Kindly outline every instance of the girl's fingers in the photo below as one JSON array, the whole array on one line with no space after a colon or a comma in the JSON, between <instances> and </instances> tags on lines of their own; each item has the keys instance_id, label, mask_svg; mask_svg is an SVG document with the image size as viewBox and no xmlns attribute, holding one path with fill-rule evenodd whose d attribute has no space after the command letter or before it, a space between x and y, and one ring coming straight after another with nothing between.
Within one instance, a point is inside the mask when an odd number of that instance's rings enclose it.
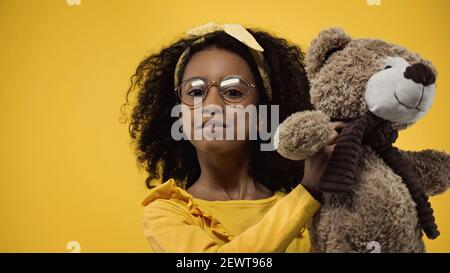
<instances>
[{"instance_id":1,"label":"girl's fingers","mask_svg":"<svg viewBox=\"0 0 450 273\"><path fill-rule=\"evenodd\" d=\"M334 145L328 145L325 147L325 151L328 153L332 153L333 152L336 145L337 144L332 144Z\"/></svg>"},{"instance_id":2,"label":"girl's fingers","mask_svg":"<svg viewBox=\"0 0 450 273\"><path fill-rule=\"evenodd\" d=\"M331 135L328 137L328 141L327 139L326 145L331 145L335 144L339 135L337 131L336 130L332 130L332 131Z\"/></svg>"},{"instance_id":3,"label":"girl's fingers","mask_svg":"<svg viewBox=\"0 0 450 273\"><path fill-rule=\"evenodd\" d=\"M348 125L348 123L341 121L333 121L335 122L331 122L330 124L333 129L339 129L343 128Z\"/></svg>"},{"instance_id":4,"label":"girl's fingers","mask_svg":"<svg viewBox=\"0 0 450 273\"><path fill-rule=\"evenodd\" d=\"M330 122L330 124L329 125L332 130L332 132L328 139L326 144L328 145L332 145L336 143L338 137L343 128L344 128L350 124L349 122L337 121L333 121L335 122Z\"/></svg>"}]
</instances>

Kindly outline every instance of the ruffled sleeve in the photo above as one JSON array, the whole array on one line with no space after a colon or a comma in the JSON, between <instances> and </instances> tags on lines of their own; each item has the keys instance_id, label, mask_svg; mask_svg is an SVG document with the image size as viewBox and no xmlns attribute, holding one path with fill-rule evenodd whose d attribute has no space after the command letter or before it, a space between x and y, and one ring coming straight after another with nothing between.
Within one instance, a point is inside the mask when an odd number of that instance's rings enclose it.
<instances>
[{"instance_id":1,"label":"ruffled sleeve","mask_svg":"<svg viewBox=\"0 0 450 273\"><path fill-rule=\"evenodd\" d=\"M178 187L174 179L169 179L168 181L159 185L151 190L149 195L142 203L144 207L144 218L150 214L151 217L155 211L159 206L163 206L162 210L168 206L172 207L171 216L182 215L186 216L190 219L189 223L201 227L203 231L207 233L211 232L214 236L218 238L223 242L227 242L231 240L235 237L230 231L226 229L224 225L209 212L196 203L192 195ZM148 222L144 221L144 231L148 229ZM159 211L159 213L163 213L163 211Z\"/></svg>"},{"instance_id":2,"label":"ruffled sleeve","mask_svg":"<svg viewBox=\"0 0 450 273\"><path fill-rule=\"evenodd\" d=\"M275 204L264 216L261 221L236 236L232 235L221 223L199 205L194 202L192 195L178 187L172 178L166 182L152 189L149 196L141 203L145 206L142 221L145 236L154 252L284 252L289 245L318 209L320 205L300 184ZM209 232L213 233L220 241L216 240ZM200 223L197 218L205 220ZM201 226L207 224L207 228Z\"/></svg>"}]
</instances>

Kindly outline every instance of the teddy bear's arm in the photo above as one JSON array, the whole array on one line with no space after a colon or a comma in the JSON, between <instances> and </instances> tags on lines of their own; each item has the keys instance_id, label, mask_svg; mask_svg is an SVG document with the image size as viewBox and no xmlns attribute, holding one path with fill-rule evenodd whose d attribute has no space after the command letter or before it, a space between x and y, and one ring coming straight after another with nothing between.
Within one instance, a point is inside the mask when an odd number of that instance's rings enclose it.
<instances>
[{"instance_id":1,"label":"teddy bear's arm","mask_svg":"<svg viewBox=\"0 0 450 273\"><path fill-rule=\"evenodd\" d=\"M332 132L330 125L329 117L321 111L304 111L295 113L290 116L283 121L276 130L274 143L277 152L288 159L297 160L302 160L318 152L326 143Z\"/></svg>"},{"instance_id":2,"label":"teddy bear's arm","mask_svg":"<svg viewBox=\"0 0 450 273\"><path fill-rule=\"evenodd\" d=\"M450 184L450 155L444 152L427 149L420 151L400 151L408 160L412 165L418 177L419 181L421 181L424 187L425 193L430 196L440 194L446 191Z\"/></svg>"}]
</instances>

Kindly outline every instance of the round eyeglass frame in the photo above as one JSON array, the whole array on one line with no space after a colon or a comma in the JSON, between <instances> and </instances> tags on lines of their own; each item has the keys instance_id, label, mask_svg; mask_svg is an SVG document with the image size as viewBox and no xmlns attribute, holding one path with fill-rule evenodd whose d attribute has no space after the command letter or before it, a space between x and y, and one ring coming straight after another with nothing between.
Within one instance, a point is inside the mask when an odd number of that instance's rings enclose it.
<instances>
[{"instance_id":1,"label":"round eyeglass frame","mask_svg":"<svg viewBox=\"0 0 450 273\"><path fill-rule=\"evenodd\" d=\"M218 82L213 80L214 81L211 81L207 82L205 78L201 77L193 77L185 80L180 83L174 90L174 91L180 102L182 102L187 105L190 106L196 106L201 104L205 99L208 96L210 88L213 85L217 85L219 92L219 94L221 97L225 102L235 104L243 101L247 98L250 93L250 89L252 88L256 89L256 85L252 83L249 83L248 81L241 77L237 75L230 75L223 78ZM206 83L206 92L199 103L195 104L189 104L185 102L181 99L181 88L187 81L191 81L196 79L200 79L204 82ZM220 83L226 80L230 79L231 78L237 78L247 85L249 89L247 93L238 101L230 101L225 98L220 90Z\"/></svg>"}]
</instances>

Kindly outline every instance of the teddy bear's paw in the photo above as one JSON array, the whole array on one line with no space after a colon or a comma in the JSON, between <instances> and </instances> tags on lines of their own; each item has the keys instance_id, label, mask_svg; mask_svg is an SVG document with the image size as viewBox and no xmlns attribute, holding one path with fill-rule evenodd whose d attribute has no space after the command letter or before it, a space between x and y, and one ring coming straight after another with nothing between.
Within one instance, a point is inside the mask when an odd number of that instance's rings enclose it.
<instances>
[{"instance_id":1,"label":"teddy bear's paw","mask_svg":"<svg viewBox=\"0 0 450 273\"><path fill-rule=\"evenodd\" d=\"M441 174L441 178L444 182L445 187L444 190L445 192L449 187L450 189L450 156L449 154L444 152L440 152L442 156L441 158L442 162Z\"/></svg>"},{"instance_id":2,"label":"teddy bear's paw","mask_svg":"<svg viewBox=\"0 0 450 273\"><path fill-rule=\"evenodd\" d=\"M423 151L429 154L428 161L425 162L428 168L424 171L432 171L429 165L433 165L437 170L435 175L436 179L429 179L427 185L427 194L432 195L441 194L447 191L450 186L450 155L444 151L431 150L427 150Z\"/></svg>"},{"instance_id":3,"label":"teddy bear's paw","mask_svg":"<svg viewBox=\"0 0 450 273\"><path fill-rule=\"evenodd\" d=\"M329 117L321 111L304 111L295 113L290 116L280 124L275 133L274 140L275 148L280 155L292 160L303 160L308 157L315 154L319 149L323 147L332 132L331 128L329 126Z\"/></svg>"},{"instance_id":4,"label":"teddy bear's paw","mask_svg":"<svg viewBox=\"0 0 450 273\"><path fill-rule=\"evenodd\" d=\"M428 196L432 196L444 193L446 191L450 188L450 155L443 151L427 149L420 151L401 151L402 155L407 159L424 188L425 192Z\"/></svg>"}]
</instances>

